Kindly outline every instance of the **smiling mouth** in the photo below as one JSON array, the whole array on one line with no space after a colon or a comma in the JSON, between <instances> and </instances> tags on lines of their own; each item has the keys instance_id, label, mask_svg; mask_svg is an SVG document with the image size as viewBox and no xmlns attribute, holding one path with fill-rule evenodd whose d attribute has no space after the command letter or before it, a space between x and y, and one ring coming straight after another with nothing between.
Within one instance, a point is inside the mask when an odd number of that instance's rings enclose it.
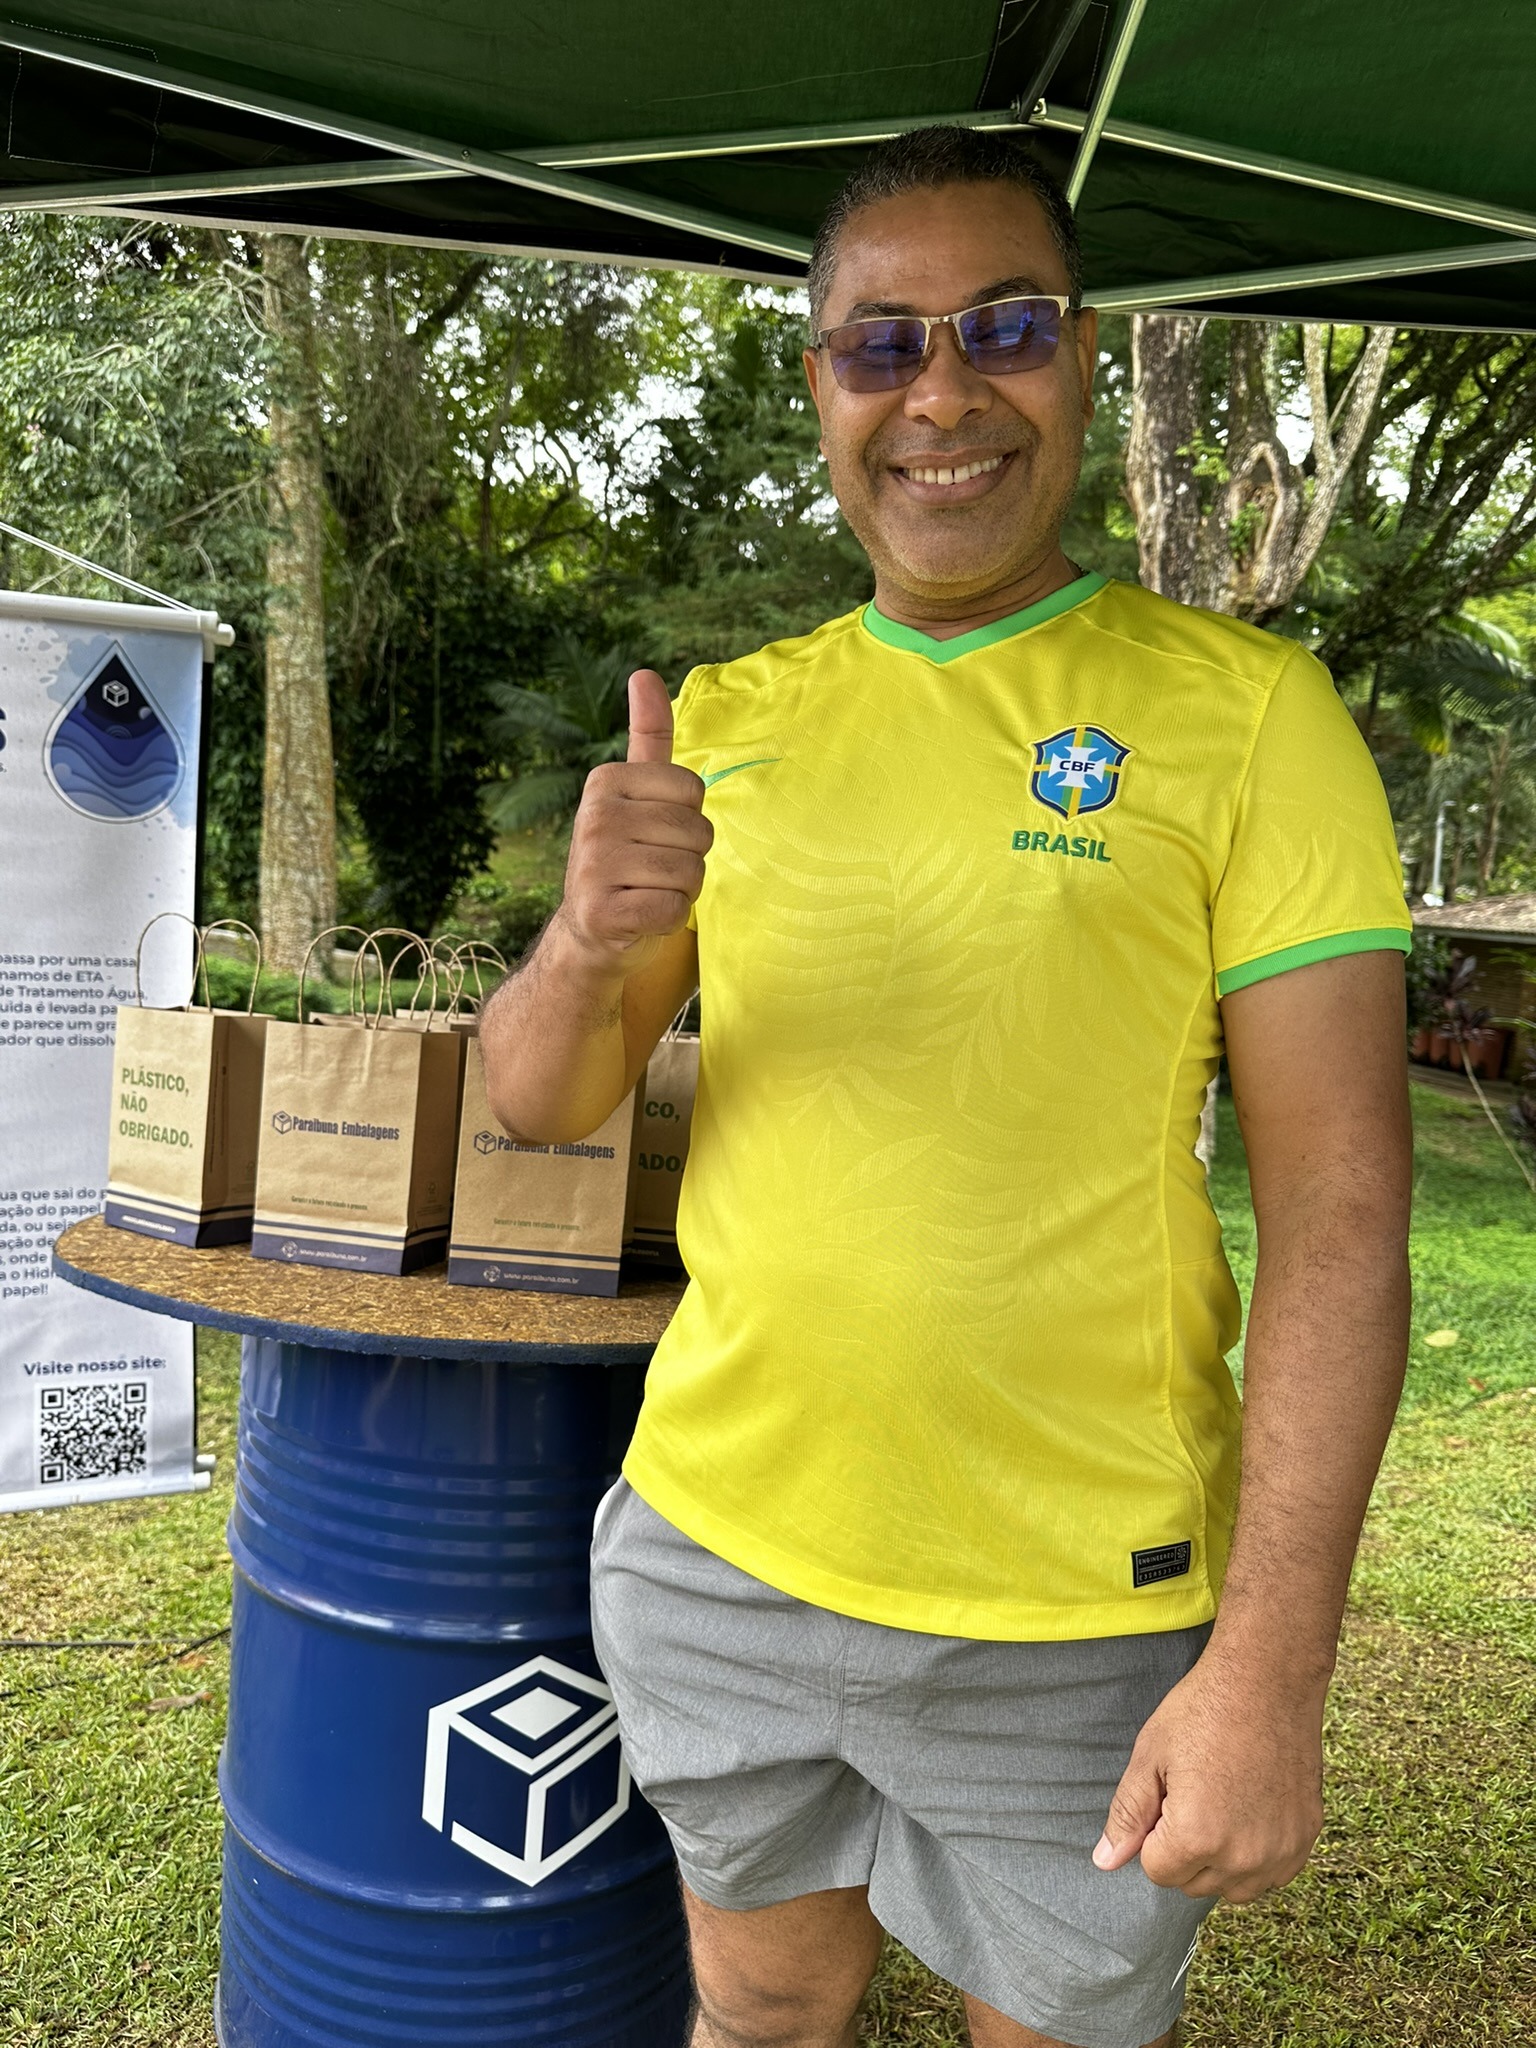
<instances>
[{"instance_id":1,"label":"smiling mouth","mask_svg":"<svg viewBox=\"0 0 1536 2048\"><path fill-rule=\"evenodd\" d=\"M895 473L908 483L926 486L956 487L999 472L1011 459L1011 451L991 457L949 464L910 462L892 464Z\"/></svg>"}]
</instances>

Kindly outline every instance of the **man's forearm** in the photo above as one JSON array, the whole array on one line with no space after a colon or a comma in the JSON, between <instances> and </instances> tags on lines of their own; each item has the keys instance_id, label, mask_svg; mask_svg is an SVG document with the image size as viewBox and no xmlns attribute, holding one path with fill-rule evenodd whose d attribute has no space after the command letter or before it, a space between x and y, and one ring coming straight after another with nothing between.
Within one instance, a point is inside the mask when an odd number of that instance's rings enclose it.
<instances>
[{"instance_id":1,"label":"man's forearm","mask_svg":"<svg viewBox=\"0 0 1536 2048\"><path fill-rule=\"evenodd\" d=\"M556 914L528 960L486 1003L480 1034L490 1102L499 1120L514 1134L535 1143L562 1142L586 1136L606 1119L628 1090L628 1058L623 1021L625 977L611 959L593 958Z\"/></svg>"},{"instance_id":2,"label":"man's forearm","mask_svg":"<svg viewBox=\"0 0 1536 2048\"><path fill-rule=\"evenodd\" d=\"M1408 1241L1412 1178L1412 1132L1407 1098L1401 962L1394 953L1376 952L1320 963L1240 991L1223 1005L1235 1102L1247 1147L1259 1251L1245 1347L1243 1461L1237 1528L1212 1649L1240 1655L1273 1672L1275 1685L1326 1688L1361 1525L1401 1389L1406 1359L1410 1300Z\"/></svg>"},{"instance_id":3,"label":"man's forearm","mask_svg":"<svg viewBox=\"0 0 1536 2048\"><path fill-rule=\"evenodd\" d=\"M1112 1871L1139 1854L1148 1877L1196 1896L1248 1901L1297 1874L1322 1828L1322 1714L1356 1542L1403 1378L1408 1310L1407 1244L1412 1143L1407 1101L1402 961L1395 953L1369 951L1315 963L1247 986L1222 1002L1233 1094L1247 1153L1260 1252L1246 1345L1242 1480L1234 1542L1212 1637L1197 1664L1146 1723L1115 1796L1095 1862Z\"/></svg>"},{"instance_id":4,"label":"man's forearm","mask_svg":"<svg viewBox=\"0 0 1536 2048\"><path fill-rule=\"evenodd\" d=\"M1322 1691L1330 1674L1359 1532L1401 1390L1408 1330L1409 1288L1404 1205L1390 1189L1362 1210L1359 1201L1332 1201L1320 1188L1310 1200L1295 1190L1285 1212L1261 1223L1260 1254L1245 1348L1242 1477L1238 1520L1211 1652L1265 1667L1276 1685Z\"/></svg>"}]
</instances>

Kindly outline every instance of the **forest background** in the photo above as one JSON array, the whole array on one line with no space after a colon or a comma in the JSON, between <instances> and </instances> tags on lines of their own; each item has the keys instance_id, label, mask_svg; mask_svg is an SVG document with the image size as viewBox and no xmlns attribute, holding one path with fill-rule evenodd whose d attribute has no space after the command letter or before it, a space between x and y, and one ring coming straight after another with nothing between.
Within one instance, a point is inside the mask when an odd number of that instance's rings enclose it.
<instances>
[{"instance_id":1,"label":"forest background","mask_svg":"<svg viewBox=\"0 0 1536 2048\"><path fill-rule=\"evenodd\" d=\"M678 688L688 668L811 629L870 595L869 568L828 498L800 366L805 314L799 296L715 278L100 220L15 216L0 239L0 518L231 620L238 638L215 665L204 911L259 922L274 965L292 968L312 933L335 920L473 932L519 952L557 901L565 834L585 770L622 749L628 668L653 664ZM1329 664L1387 779L1411 893L1427 887L1435 820L1445 807L1447 897L1536 888L1536 340L1142 316L1104 320L1096 414L1066 546L1075 562L1246 618L1306 643ZM0 585L101 595L98 583L0 535Z\"/></svg>"}]
</instances>

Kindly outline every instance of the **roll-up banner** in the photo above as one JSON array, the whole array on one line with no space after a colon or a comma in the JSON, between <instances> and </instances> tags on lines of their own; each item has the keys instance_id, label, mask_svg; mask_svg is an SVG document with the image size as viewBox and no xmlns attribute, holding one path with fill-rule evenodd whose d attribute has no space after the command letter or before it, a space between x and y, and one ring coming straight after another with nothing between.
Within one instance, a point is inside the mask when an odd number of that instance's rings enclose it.
<instances>
[{"instance_id":1,"label":"roll-up banner","mask_svg":"<svg viewBox=\"0 0 1536 2048\"><path fill-rule=\"evenodd\" d=\"M66 1225L103 1209L110 1121L117 1115L172 1115L147 1076L116 1075L112 1056L116 1006L134 1000L134 953L141 930L158 911L195 912L204 677L219 631L215 614L0 591L0 1511L206 1488L195 1449L193 1331L185 1324L86 1293L51 1276L50 1244ZM190 928L168 921L145 963L144 1000L164 1004L184 1000L191 969Z\"/></svg>"}]
</instances>

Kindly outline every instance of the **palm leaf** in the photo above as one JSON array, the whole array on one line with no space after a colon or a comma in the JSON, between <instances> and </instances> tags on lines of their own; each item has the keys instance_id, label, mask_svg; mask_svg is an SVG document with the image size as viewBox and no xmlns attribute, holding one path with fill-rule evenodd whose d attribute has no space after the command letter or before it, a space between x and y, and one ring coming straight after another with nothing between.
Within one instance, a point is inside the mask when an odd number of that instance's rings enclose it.
<instances>
[{"instance_id":1,"label":"palm leaf","mask_svg":"<svg viewBox=\"0 0 1536 2048\"><path fill-rule=\"evenodd\" d=\"M486 787L484 801L487 818L494 828L503 832L520 831L573 810L580 796L583 777L579 769L568 767L551 767L533 771Z\"/></svg>"},{"instance_id":2,"label":"palm leaf","mask_svg":"<svg viewBox=\"0 0 1536 2048\"><path fill-rule=\"evenodd\" d=\"M1449 754L1457 729L1470 726L1484 733L1495 733L1530 717L1533 679L1509 650L1508 635L1477 621L1456 621L1386 659L1383 681L1416 744L1433 755Z\"/></svg>"},{"instance_id":3,"label":"palm leaf","mask_svg":"<svg viewBox=\"0 0 1536 2048\"><path fill-rule=\"evenodd\" d=\"M557 685L554 696L566 717L579 726L588 741L606 740L622 720L629 662L616 651L597 652L568 632L558 637L551 674Z\"/></svg>"},{"instance_id":4,"label":"palm leaf","mask_svg":"<svg viewBox=\"0 0 1536 2048\"><path fill-rule=\"evenodd\" d=\"M562 750L582 745L589 737L585 726L573 719L560 698L516 685L499 682L489 686L488 693L495 707L487 729L493 741L504 745L531 736L539 738Z\"/></svg>"}]
</instances>

